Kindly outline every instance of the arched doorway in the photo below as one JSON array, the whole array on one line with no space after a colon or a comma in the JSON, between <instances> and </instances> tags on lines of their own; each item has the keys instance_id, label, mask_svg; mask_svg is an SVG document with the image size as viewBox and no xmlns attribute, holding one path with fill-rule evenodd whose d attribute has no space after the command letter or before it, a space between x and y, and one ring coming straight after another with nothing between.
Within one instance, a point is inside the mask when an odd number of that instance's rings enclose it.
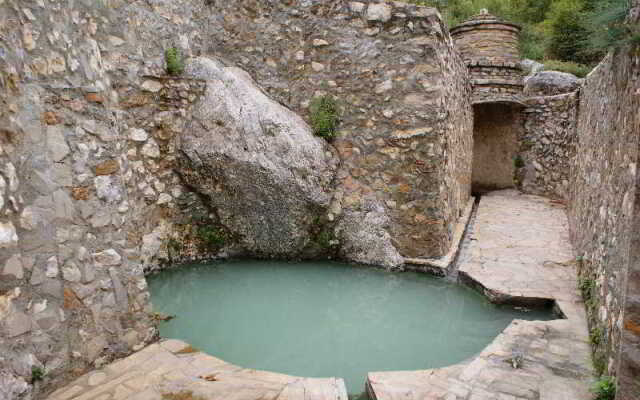
<instances>
[{"instance_id":1,"label":"arched doorway","mask_svg":"<svg viewBox=\"0 0 640 400\"><path fill-rule=\"evenodd\" d=\"M520 108L519 104L499 103L482 103L474 105L474 141L472 183L472 193L480 195L489 191L516 187L515 178L518 148L518 135L520 128Z\"/></svg>"}]
</instances>

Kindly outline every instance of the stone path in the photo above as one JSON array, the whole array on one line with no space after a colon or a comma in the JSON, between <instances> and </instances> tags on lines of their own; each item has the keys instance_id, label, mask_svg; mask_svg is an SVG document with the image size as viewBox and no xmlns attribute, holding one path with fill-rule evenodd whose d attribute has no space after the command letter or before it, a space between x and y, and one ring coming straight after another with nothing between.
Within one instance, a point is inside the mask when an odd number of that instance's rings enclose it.
<instances>
[{"instance_id":1,"label":"stone path","mask_svg":"<svg viewBox=\"0 0 640 400\"><path fill-rule=\"evenodd\" d=\"M227 400L348 400L343 379L331 378L301 378L275 373L241 368L196 350L187 344L178 340L166 340L149 346L126 358L111 364L102 369L87 374L49 396L48 400Z\"/></svg>"},{"instance_id":2,"label":"stone path","mask_svg":"<svg viewBox=\"0 0 640 400\"><path fill-rule=\"evenodd\" d=\"M412 399L447 400L521 400L525 399L554 400L590 400L592 396L589 391L593 374L584 306L577 288L577 278L568 233L566 217L563 209L545 198L525 195L510 190L491 193L482 197L477 213L471 244L462 253L459 274L462 281L477 287L496 303L523 305L540 305L551 303L567 318L550 321L515 321L476 357L466 363L432 370L369 373L367 389L371 397L378 400Z\"/></svg>"}]
</instances>

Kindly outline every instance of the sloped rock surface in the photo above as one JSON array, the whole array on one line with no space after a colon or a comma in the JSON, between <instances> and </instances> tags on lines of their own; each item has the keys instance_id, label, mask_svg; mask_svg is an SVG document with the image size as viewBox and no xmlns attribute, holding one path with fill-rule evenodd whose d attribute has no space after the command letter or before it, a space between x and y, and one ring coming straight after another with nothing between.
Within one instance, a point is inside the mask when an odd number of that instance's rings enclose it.
<instances>
[{"instance_id":1,"label":"sloped rock surface","mask_svg":"<svg viewBox=\"0 0 640 400\"><path fill-rule=\"evenodd\" d=\"M524 91L525 95L532 96L541 96L562 94L571 92L577 90L583 81L570 73L555 71L541 71L530 77L526 81Z\"/></svg>"},{"instance_id":2,"label":"sloped rock surface","mask_svg":"<svg viewBox=\"0 0 640 400\"><path fill-rule=\"evenodd\" d=\"M207 81L206 93L195 107L190 127L183 136L180 172L187 183L210 200L209 205L216 213L220 223L238 240L241 247L251 255L271 257L297 257L312 238L310 232L316 218L327 208L331 199L331 188L337 161L330 148L322 139L315 137L301 117L267 97L256 85L247 73L237 67L226 67L219 61L206 58L195 58L188 65L186 72L189 76Z\"/></svg>"}]
</instances>

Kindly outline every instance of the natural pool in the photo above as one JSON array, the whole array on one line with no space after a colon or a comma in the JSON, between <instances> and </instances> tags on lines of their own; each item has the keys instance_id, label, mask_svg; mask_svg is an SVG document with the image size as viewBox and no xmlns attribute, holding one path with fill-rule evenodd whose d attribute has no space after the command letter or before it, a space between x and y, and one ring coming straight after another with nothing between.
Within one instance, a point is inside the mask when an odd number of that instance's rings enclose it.
<instances>
[{"instance_id":1,"label":"natural pool","mask_svg":"<svg viewBox=\"0 0 640 400\"><path fill-rule=\"evenodd\" d=\"M310 377L344 377L349 393L363 392L367 371L425 369L450 365L468 359L482 350L514 319L552 319L551 311L519 311L512 308L494 306L478 293L460 285L419 273L392 273L377 269L326 262L295 263L255 261L229 261L204 265L187 266L153 275L148 279L155 311L177 316L172 320L161 324L160 333L162 337L182 339L200 350L239 366Z\"/></svg>"}]
</instances>

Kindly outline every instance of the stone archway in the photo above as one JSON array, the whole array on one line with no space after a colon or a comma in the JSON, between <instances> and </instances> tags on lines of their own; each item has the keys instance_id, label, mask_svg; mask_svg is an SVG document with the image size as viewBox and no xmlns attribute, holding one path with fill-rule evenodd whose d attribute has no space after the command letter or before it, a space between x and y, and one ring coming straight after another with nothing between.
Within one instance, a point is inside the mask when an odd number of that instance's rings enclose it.
<instances>
[{"instance_id":1,"label":"stone archway","mask_svg":"<svg viewBox=\"0 0 640 400\"><path fill-rule=\"evenodd\" d=\"M519 108L514 105L503 103L483 103L474 105L474 140L472 186L472 193L481 194L488 191L515 187L515 177L518 148Z\"/></svg>"}]
</instances>

